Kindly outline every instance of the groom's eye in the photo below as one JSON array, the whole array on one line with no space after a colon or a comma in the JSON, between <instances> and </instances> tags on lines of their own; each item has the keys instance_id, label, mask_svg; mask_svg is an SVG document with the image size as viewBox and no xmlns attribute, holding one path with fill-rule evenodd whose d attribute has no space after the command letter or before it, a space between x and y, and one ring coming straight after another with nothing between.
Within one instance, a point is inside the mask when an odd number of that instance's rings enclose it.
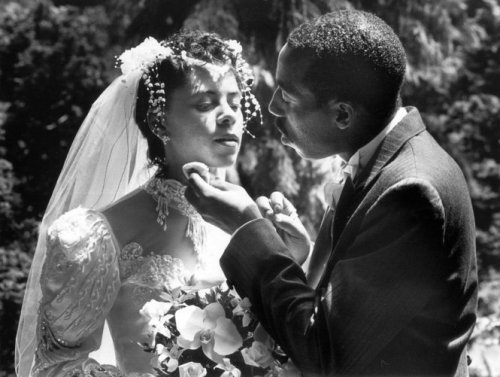
<instances>
[{"instance_id":1,"label":"groom's eye","mask_svg":"<svg viewBox=\"0 0 500 377\"><path fill-rule=\"evenodd\" d=\"M283 101L283 102L287 103L287 104L291 102L291 101L290 97L286 94L286 92L282 91L284 90L280 88L281 93L281 97Z\"/></svg>"}]
</instances>

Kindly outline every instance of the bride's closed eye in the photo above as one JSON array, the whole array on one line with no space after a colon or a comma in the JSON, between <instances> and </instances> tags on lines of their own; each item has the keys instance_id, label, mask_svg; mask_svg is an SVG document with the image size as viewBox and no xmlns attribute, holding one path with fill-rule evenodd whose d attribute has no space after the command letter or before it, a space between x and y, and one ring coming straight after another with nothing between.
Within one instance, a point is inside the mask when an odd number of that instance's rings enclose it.
<instances>
[{"instance_id":1,"label":"bride's closed eye","mask_svg":"<svg viewBox=\"0 0 500 377\"><path fill-rule=\"evenodd\" d=\"M229 102L229 106L234 110L232 111L237 111L242 108L241 100L233 101Z\"/></svg>"},{"instance_id":2,"label":"bride's closed eye","mask_svg":"<svg viewBox=\"0 0 500 377\"><path fill-rule=\"evenodd\" d=\"M194 105L195 109L201 112L206 112L212 110L215 106L214 102L212 101L201 101L203 102L198 102Z\"/></svg>"},{"instance_id":3,"label":"bride's closed eye","mask_svg":"<svg viewBox=\"0 0 500 377\"><path fill-rule=\"evenodd\" d=\"M201 112L206 112L211 110L217 106L218 102L211 100L204 100L194 104L195 109ZM238 99L236 100L228 101L228 105L230 106L232 110L236 112L237 111L241 108L241 101L242 100Z\"/></svg>"}]
</instances>

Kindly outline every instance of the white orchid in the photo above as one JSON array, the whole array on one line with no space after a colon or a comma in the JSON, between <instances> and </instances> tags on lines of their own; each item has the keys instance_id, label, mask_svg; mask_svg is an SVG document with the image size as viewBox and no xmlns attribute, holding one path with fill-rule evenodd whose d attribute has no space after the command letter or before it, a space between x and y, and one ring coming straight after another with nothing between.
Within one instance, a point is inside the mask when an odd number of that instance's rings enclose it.
<instances>
[{"instance_id":1,"label":"white orchid","mask_svg":"<svg viewBox=\"0 0 500 377\"><path fill-rule=\"evenodd\" d=\"M162 302L152 299L145 304L139 312L148 322L149 327L150 325L151 331L152 345L155 346L155 338L157 333L160 333L169 339L171 336L171 332L165 324L174 316L168 313L171 308L174 304L167 302Z\"/></svg>"},{"instance_id":2,"label":"white orchid","mask_svg":"<svg viewBox=\"0 0 500 377\"><path fill-rule=\"evenodd\" d=\"M203 309L193 306L188 306L178 310L175 314L176 323L180 336L177 338L178 344L185 348L192 349L196 349L201 346L203 351L208 358L215 361L221 361L221 356L225 356L236 352L243 344L243 340L235 325L230 319L226 318L224 309L220 303L211 303Z\"/></svg>"}]
</instances>

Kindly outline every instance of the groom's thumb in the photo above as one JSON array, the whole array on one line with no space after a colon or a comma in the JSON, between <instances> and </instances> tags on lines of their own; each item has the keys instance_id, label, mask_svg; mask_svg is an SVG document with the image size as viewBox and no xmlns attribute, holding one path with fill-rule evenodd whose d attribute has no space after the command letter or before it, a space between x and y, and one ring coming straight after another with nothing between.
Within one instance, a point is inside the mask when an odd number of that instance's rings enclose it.
<instances>
[{"instance_id":1,"label":"groom's thumb","mask_svg":"<svg viewBox=\"0 0 500 377\"><path fill-rule=\"evenodd\" d=\"M213 179L211 180L210 181L210 186L212 186L214 188L221 190L226 190L227 188L230 184L227 182L221 179Z\"/></svg>"}]
</instances>

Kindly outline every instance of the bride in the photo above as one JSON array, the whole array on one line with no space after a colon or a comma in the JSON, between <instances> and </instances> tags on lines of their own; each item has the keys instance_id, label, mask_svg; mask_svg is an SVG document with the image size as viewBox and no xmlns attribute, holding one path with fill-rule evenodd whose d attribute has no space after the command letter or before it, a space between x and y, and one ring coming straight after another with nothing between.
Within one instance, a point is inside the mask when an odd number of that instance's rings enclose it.
<instances>
[{"instance_id":1,"label":"bride","mask_svg":"<svg viewBox=\"0 0 500 377\"><path fill-rule=\"evenodd\" d=\"M43 219L22 310L16 343L16 369L18 376L48 376L127 375L156 374L150 363L151 356L136 344L148 341L149 327L139 311L143 305L166 289L189 285L199 289L213 286L225 280L217 262L230 236L205 222L184 197L186 178L182 168L187 162L200 161L217 173L210 179L221 179L224 169L235 163L247 121L261 116L259 106L250 90L251 77L238 43L224 40L213 34L182 31L161 44L150 38L120 56L119 61L123 74L108 87L94 104L73 143ZM89 354L99 349L105 324L109 327L116 360L104 360L104 364L115 364L117 367L102 366Z\"/></svg>"}]
</instances>

